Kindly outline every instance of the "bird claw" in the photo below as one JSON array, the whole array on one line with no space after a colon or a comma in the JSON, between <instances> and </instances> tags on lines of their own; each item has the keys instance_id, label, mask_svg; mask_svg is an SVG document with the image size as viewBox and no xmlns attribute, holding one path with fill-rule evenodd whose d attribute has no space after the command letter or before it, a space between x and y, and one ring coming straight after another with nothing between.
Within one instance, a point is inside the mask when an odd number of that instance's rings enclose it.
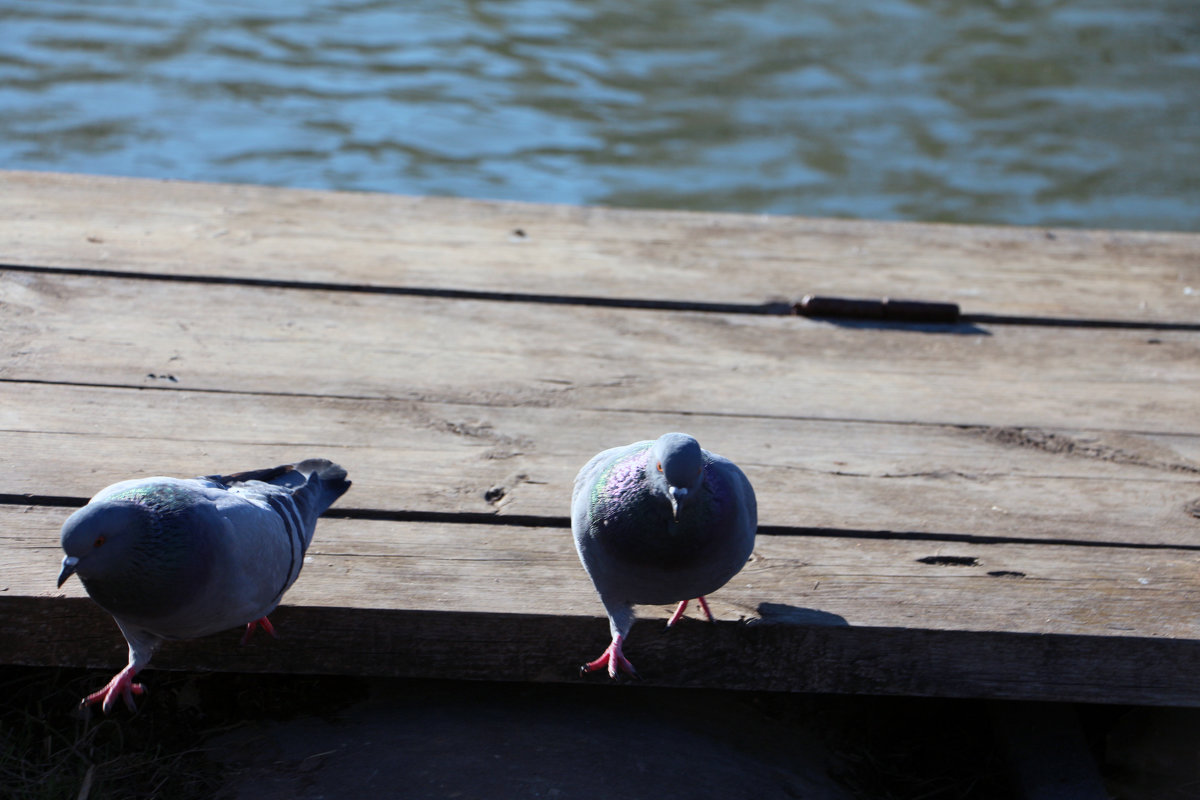
<instances>
[{"instance_id":1,"label":"bird claw","mask_svg":"<svg viewBox=\"0 0 1200 800\"><path fill-rule=\"evenodd\" d=\"M621 644L623 637L617 636L606 650L596 659L581 666L579 674L584 675L606 667L610 678L616 679L618 672L625 672L635 679L641 678L631 663L623 656Z\"/></svg>"},{"instance_id":2,"label":"bird claw","mask_svg":"<svg viewBox=\"0 0 1200 800\"><path fill-rule=\"evenodd\" d=\"M136 711L136 706L132 696L148 694L143 684L133 683L132 679L136 672L132 667L126 667L113 678L104 688L87 696L81 700L80 706L85 707L100 703L103 713L107 714L111 712L118 696L122 698L128 708L132 711Z\"/></svg>"},{"instance_id":3,"label":"bird claw","mask_svg":"<svg viewBox=\"0 0 1200 800\"><path fill-rule=\"evenodd\" d=\"M626 659L620 665L620 671L626 674L631 679L638 681L642 680L641 676ZM604 667L604 663L593 667L594 662L589 662L579 666L579 673L581 677ZM616 671L609 669L609 677L615 680L620 676Z\"/></svg>"}]
</instances>

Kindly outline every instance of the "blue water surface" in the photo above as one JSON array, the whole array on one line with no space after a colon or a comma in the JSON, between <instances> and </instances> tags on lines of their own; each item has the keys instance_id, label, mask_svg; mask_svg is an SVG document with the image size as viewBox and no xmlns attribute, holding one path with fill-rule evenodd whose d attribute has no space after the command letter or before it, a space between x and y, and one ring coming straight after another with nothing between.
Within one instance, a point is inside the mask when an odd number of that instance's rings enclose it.
<instances>
[{"instance_id":1,"label":"blue water surface","mask_svg":"<svg viewBox=\"0 0 1200 800\"><path fill-rule=\"evenodd\" d=\"M411 2L259 2L0 0L0 167L566 203L873 218L1200 231L1200 3L1195 0L995 0L986 3L945 0L688 0L415 0Z\"/></svg>"}]
</instances>

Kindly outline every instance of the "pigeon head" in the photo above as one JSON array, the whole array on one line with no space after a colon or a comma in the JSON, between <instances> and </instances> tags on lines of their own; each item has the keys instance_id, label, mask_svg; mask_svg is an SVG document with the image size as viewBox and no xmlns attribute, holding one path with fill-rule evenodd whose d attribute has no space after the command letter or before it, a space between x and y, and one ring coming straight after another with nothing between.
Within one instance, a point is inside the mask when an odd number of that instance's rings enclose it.
<instances>
[{"instance_id":1,"label":"pigeon head","mask_svg":"<svg viewBox=\"0 0 1200 800\"><path fill-rule=\"evenodd\" d=\"M128 562L137 543L152 530L154 512L145 506L131 501L120 500L90 504L74 512L64 523L61 533L61 542L65 555L57 582L59 588L73 574L78 573L82 579L109 576L119 572Z\"/></svg>"},{"instance_id":2,"label":"pigeon head","mask_svg":"<svg viewBox=\"0 0 1200 800\"><path fill-rule=\"evenodd\" d=\"M703 453L698 443L693 437L680 433L668 433L660 437L653 445L647 469L651 484L658 493L666 497L671 506L673 518L678 520L680 512L696 497L703 478Z\"/></svg>"}]
</instances>

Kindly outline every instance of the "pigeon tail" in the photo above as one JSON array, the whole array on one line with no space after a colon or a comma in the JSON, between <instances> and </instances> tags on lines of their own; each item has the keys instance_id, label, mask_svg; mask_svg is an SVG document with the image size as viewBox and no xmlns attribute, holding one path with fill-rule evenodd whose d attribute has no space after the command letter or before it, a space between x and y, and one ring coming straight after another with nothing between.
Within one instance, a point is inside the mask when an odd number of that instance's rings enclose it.
<instances>
[{"instance_id":1,"label":"pigeon tail","mask_svg":"<svg viewBox=\"0 0 1200 800\"><path fill-rule=\"evenodd\" d=\"M293 497L303 517L310 526L315 525L316 519L350 488L351 484L344 468L326 459L308 459L293 466L294 471L303 475L307 480L305 486L294 493Z\"/></svg>"},{"instance_id":2,"label":"pigeon tail","mask_svg":"<svg viewBox=\"0 0 1200 800\"><path fill-rule=\"evenodd\" d=\"M210 479L229 487L253 481L258 481L286 488L292 490L292 497L306 526L311 529L317 518L350 488L352 482L347 479L347 470L324 458L312 458L293 464L288 464L266 469L247 471L221 476L210 476Z\"/></svg>"}]
</instances>

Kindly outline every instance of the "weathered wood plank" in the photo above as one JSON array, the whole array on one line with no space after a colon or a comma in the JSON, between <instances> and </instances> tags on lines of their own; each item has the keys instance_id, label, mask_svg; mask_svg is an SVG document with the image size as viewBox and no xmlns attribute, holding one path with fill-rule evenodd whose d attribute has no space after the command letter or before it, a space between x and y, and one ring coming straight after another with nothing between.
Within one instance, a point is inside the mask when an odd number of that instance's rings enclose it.
<instances>
[{"instance_id":1,"label":"weathered wood plank","mask_svg":"<svg viewBox=\"0 0 1200 800\"><path fill-rule=\"evenodd\" d=\"M1200 321L1200 236L1174 233L1053 230L808 219L747 215L623 210L299 190L46 173L0 172L0 262L194 275L237 276L466 290L751 303L798 298L808 293L903 297L956 302L973 313L1185 322Z\"/></svg>"},{"instance_id":2,"label":"weathered wood plank","mask_svg":"<svg viewBox=\"0 0 1200 800\"><path fill-rule=\"evenodd\" d=\"M47 494L86 498L114 480L148 474L194 475L282 463L317 454L333 457L349 469L355 489L338 505L349 508L566 517L574 474L588 457L603 447L681 427L742 464L757 488L761 524L933 535L1183 545L1199 545L1200 521L1188 509L1200 495L1200 437L1072 431L1017 430L703 415L639 414L606 411L381 400L361 400L0 383L0 448L7 468L0 472L0 494Z\"/></svg>"},{"instance_id":3,"label":"weathered wood plank","mask_svg":"<svg viewBox=\"0 0 1200 800\"><path fill-rule=\"evenodd\" d=\"M690 620L666 635L660 629L668 608L644 607L627 648L649 683L662 685L1084 700L1198 705L1200 694L1191 678L1200 663L1200 620L1192 612L1200 587L1192 553L1033 545L939 545L902 541L760 536L752 561L738 577L711 598L719 625ZM154 660L161 668L344 673L551 681L577 680L575 667L603 647L608 634L599 603L573 551L567 531L508 526L415 524L329 519L322 521L303 574L275 616L282 638L239 649L235 632L190 643L170 643ZM0 581L0 649L18 663L117 667L125 655L118 631L72 581L59 593L53 585L58 563L57 530L66 510L0 506L0 556L9 567ZM919 560L934 555L977 560L971 566L948 566Z\"/></svg>"},{"instance_id":4,"label":"weathered wood plank","mask_svg":"<svg viewBox=\"0 0 1200 800\"><path fill-rule=\"evenodd\" d=\"M665 609L647 609L628 646L649 681L663 685L1200 704L1190 680L1200 662L1196 557L1200 332L983 325L923 330L778 317L523 303L0 270L0 507L0 650L16 663L117 665L124 658L120 635L74 583L56 592L57 528L70 508L15 506L16 494L79 497L134 473L196 474L328 454L349 467L356 487L337 508L362 514L322 521L306 572L277 616L284 640L238 649L232 636L168 646L155 662L163 668L269 670L566 681L608 638L600 606L561 526L575 469L600 447L684 428L743 465L759 489L765 534L745 571L712 599L721 625L689 621L668 637L658 632ZM0 172L0 260L35 266L489 292L752 303L795 299L808 292L956 301L968 312L1194 323L1200 316L1200 236L990 229L582 209ZM461 512L498 514L492 524L468 524ZM513 514L546 526L515 526Z\"/></svg>"},{"instance_id":5,"label":"weathered wood plank","mask_svg":"<svg viewBox=\"0 0 1200 800\"><path fill-rule=\"evenodd\" d=\"M837 325L794 318L563 307L229 286L168 284L133 280L2 272L0 299L7 306L0 328L6 351L0 378L251 392L280 392L351 397L380 397L586 408L996 426L1084 428L1194 434L1200 383L1200 333L1115 330L1054 330L1005 326L946 335Z\"/></svg>"}]
</instances>

